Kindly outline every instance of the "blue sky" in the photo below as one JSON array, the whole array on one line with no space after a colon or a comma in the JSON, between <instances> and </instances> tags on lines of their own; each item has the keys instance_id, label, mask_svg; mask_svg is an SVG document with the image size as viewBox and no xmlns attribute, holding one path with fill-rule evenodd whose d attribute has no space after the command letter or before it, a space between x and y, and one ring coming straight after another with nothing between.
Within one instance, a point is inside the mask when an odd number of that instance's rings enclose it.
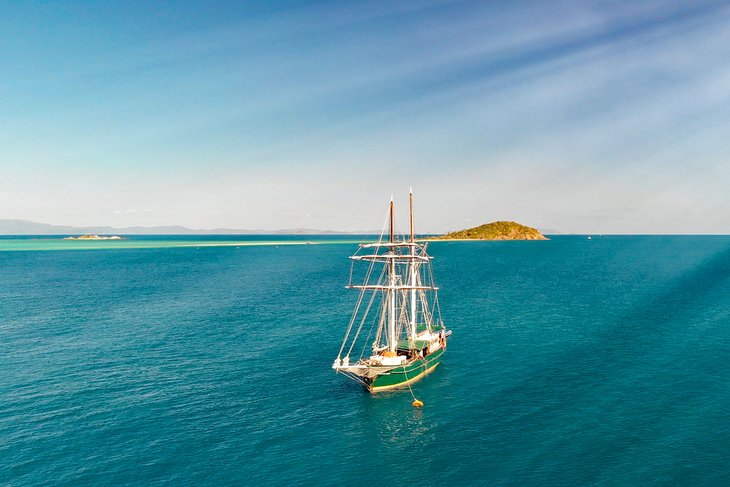
<instances>
[{"instance_id":1,"label":"blue sky","mask_svg":"<svg viewBox=\"0 0 730 487\"><path fill-rule=\"evenodd\" d=\"M0 2L0 217L76 225L146 225L179 224L197 228L310 228L351 230L379 228L391 192L404 211L409 185L415 187L419 231L449 231L503 218L567 233L730 233L730 2L496 2L137 2Z\"/></svg>"}]
</instances>

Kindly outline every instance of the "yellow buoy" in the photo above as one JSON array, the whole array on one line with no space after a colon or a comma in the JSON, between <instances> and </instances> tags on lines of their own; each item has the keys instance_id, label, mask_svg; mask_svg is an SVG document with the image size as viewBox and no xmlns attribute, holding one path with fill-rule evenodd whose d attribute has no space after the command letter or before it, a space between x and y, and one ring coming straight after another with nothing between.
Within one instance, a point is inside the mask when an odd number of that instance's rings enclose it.
<instances>
[{"instance_id":1,"label":"yellow buoy","mask_svg":"<svg viewBox=\"0 0 730 487\"><path fill-rule=\"evenodd\" d=\"M417 399L415 399L412 404L413 407L419 408L423 406L424 404L423 402Z\"/></svg>"}]
</instances>

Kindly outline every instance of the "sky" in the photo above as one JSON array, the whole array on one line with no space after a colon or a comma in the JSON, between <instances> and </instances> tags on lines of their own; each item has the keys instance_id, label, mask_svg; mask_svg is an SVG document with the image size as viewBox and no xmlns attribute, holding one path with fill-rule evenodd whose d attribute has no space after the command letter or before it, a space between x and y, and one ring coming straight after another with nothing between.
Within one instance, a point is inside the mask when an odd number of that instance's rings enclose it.
<instances>
[{"instance_id":1,"label":"sky","mask_svg":"<svg viewBox=\"0 0 730 487\"><path fill-rule=\"evenodd\" d=\"M512 220L549 231L565 233L730 233L730 2L692 1L456 1L220 2L216 1L18 2L0 0L0 217L69 225L182 225L194 228L373 230L381 227L391 194L405 224L409 186L414 187L417 232L444 232L498 220Z\"/></svg>"}]
</instances>

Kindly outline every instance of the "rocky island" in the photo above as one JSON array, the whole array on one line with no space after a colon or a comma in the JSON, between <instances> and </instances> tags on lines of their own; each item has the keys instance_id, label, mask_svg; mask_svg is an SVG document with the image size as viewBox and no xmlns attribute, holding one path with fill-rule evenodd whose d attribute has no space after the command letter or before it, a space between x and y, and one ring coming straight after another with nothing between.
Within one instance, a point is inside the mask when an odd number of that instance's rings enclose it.
<instances>
[{"instance_id":1,"label":"rocky island","mask_svg":"<svg viewBox=\"0 0 730 487\"><path fill-rule=\"evenodd\" d=\"M441 236L433 237L434 240L548 240L541 232L534 228L522 225L515 222L507 221L497 221L472 228L453 232Z\"/></svg>"}]
</instances>

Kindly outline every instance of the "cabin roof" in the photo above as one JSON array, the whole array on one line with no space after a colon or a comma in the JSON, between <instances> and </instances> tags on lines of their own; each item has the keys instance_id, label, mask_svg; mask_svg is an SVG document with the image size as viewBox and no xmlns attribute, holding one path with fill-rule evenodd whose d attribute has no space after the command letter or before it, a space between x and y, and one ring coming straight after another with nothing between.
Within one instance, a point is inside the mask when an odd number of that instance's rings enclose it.
<instances>
[{"instance_id":1,"label":"cabin roof","mask_svg":"<svg viewBox=\"0 0 730 487\"><path fill-rule=\"evenodd\" d=\"M414 344L413 348L418 349L426 348L429 344L429 340L414 340L413 343ZM412 348L408 339L403 339L398 342L397 347L399 349L408 349Z\"/></svg>"}]
</instances>

